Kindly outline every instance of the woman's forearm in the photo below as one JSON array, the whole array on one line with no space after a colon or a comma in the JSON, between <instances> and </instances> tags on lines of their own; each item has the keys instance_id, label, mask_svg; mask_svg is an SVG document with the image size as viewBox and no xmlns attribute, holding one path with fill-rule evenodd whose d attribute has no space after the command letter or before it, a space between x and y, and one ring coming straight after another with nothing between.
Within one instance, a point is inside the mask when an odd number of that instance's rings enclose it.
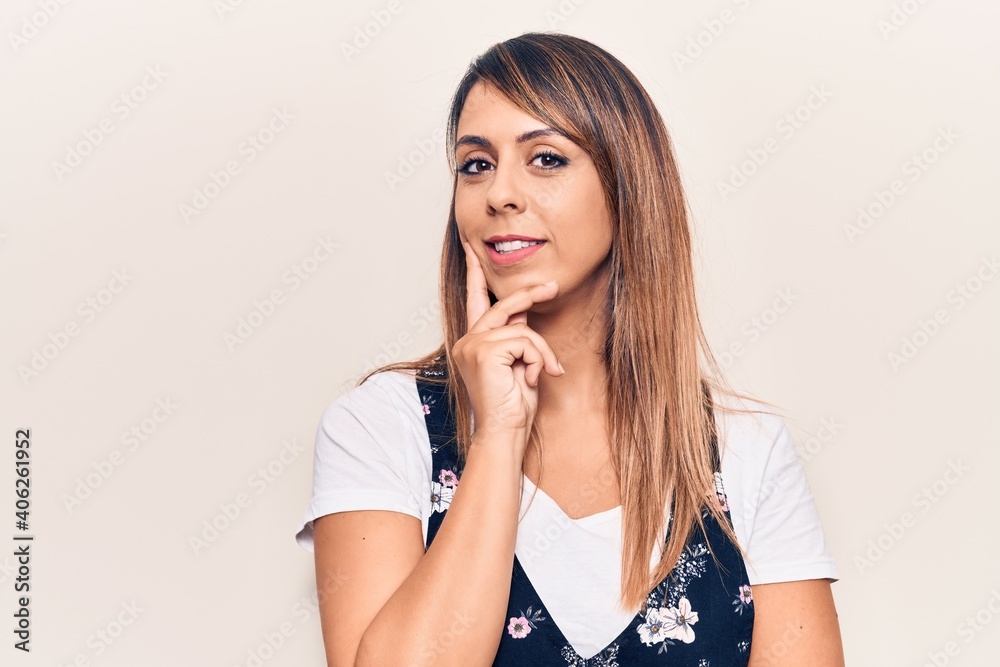
<instances>
[{"instance_id":1,"label":"woman's forearm","mask_svg":"<svg viewBox=\"0 0 1000 667\"><path fill-rule=\"evenodd\" d=\"M474 667L491 665L496 655L506 619L520 499L521 457L515 452L524 450L518 435L489 435L476 433L467 462L444 518L432 543L413 571L380 610L361 638L356 667L382 667L386 665L421 667L425 665Z\"/></svg>"}]
</instances>

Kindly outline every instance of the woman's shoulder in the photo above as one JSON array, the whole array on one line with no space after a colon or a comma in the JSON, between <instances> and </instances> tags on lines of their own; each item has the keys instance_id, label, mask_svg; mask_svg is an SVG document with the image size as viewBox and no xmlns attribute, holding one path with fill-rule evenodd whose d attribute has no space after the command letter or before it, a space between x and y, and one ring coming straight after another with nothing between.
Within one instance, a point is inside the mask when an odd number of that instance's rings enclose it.
<instances>
[{"instance_id":1,"label":"woman's shoulder","mask_svg":"<svg viewBox=\"0 0 1000 667\"><path fill-rule=\"evenodd\" d=\"M721 472L735 532L745 550L751 584L781 582L817 578L837 579L836 565L829 552L803 460L796 442L786 425L786 417L777 409L755 399L727 396L719 398L724 409L718 410L716 419L725 430Z\"/></svg>"},{"instance_id":2,"label":"woman's shoulder","mask_svg":"<svg viewBox=\"0 0 1000 667\"><path fill-rule=\"evenodd\" d=\"M739 396L712 389L713 413L716 423L727 443L735 441L741 444L756 444L758 448L775 442L786 428L785 417L780 411L764 402L748 396Z\"/></svg>"},{"instance_id":3,"label":"woman's shoulder","mask_svg":"<svg viewBox=\"0 0 1000 667\"><path fill-rule=\"evenodd\" d=\"M721 392L712 399L717 399L713 410L721 453L721 467L723 475L736 484L734 478L738 477L750 484L756 484L772 475L804 474L796 442L787 427L786 417L779 409L752 397L729 395Z\"/></svg>"},{"instance_id":4,"label":"woman's shoulder","mask_svg":"<svg viewBox=\"0 0 1000 667\"><path fill-rule=\"evenodd\" d=\"M413 371L397 369L385 369L373 373L353 389L376 387L392 395L407 395L411 389L415 389L417 372Z\"/></svg>"},{"instance_id":5,"label":"woman's shoulder","mask_svg":"<svg viewBox=\"0 0 1000 667\"><path fill-rule=\"evenodd\" d=\"M430 478L430 450L426 443L425 428L412 376L399 372L387 371L374 374L340 392L328 405L323 413L316 435L313 466L313 493L297 538L302 547L313 550L312 526L315 518L336 512L374 509L400 512L419 518L426 517L429 492L426 488Z\"/></svg>"},{"instance_id":6,"label":"woman's shoulder","mask_svg":"<svg viewBox=\"0 0 1000 667\"><path fill-rule=\"evenodd\" d=\"M398 422L401 417L411 417L419 414L419 403L415 375L410 372L395 370L382 370L374 373L361 381L357 381L330 401L324 413L324 420L335 418L348 414L359 420L370 420L384 422Z\"/></svg>"},{"instance_id":7,"label":"woman's shoulder","mask_svg":"<svg viewBox=\"0 0 1000 667\"><path fill-rule=\"evenodd\" d=\"M333 399L322 414L317 435L316 458L342 472L367 467L372 474L378 474L375 469L390 470L401 479L408 479L416 486L424 476L422 464L429 454L427 443L427 429L414 378L411 374L390 370L371 374Z\"/></svg>"}]
</instances>

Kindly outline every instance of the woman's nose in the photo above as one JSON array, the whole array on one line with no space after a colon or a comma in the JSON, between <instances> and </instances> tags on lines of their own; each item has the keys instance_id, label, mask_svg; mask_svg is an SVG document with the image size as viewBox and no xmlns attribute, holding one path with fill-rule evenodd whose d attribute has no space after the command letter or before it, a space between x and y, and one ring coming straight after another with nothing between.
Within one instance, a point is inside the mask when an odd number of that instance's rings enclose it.
<instances>
[{"instance_id":1,"label":"woman's nose","mask_svg":"<svg viewBox=\"0 0 1000 667\"><path fill-rule=\"evenodd\" d=\"M524 210L524 198L523 185L520 180L520 176L516 169L509 164L506 166L499 164L492 173L486 196L487 203L490 213L505 212L516 212Z\"/></svg>"}]
</instances>

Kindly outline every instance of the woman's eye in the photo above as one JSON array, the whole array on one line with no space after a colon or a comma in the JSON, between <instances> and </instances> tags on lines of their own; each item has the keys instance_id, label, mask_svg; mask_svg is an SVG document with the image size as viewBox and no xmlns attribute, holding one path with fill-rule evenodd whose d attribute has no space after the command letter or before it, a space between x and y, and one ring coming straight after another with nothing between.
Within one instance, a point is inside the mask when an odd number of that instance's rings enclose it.
<instances>
[{"instance_id":1,"label":"woman's eye","mask_svg":"<svg viewBox=\"0 0 1000 667\"><path fill-rule=\"evenodd\" d=\"M565 160L554 153L548 152L538 153L533 159L533 162L541 160L541 162L538 166L549 169L561 166L565 164Z\"/></svg>"},{"instance_id":2,"label":"woman's eye","mask_svg":"<svg viewBox=\"0 0 1000 667\"><path fill-rule=\"evenodd\" d=\"M568 161L554 153L546 151L535 155L530 162L545 170L551 170L565 165ZM466 175L479 175L494 168L488 160L473 158L464 162L458 169L459 172Z\"/></svg>"},{"instance_id":3,"label":"woman's eye","mask_svg":"<svg viewBox=\"0 0 1000 667\"><path fill-rule=\"evenodd\" d=\"M478 174L488 169L490 165L486 160L478 159L470 159L463 164L460 168L459 171L466 174Z\"/></svg>"}]
</instances>

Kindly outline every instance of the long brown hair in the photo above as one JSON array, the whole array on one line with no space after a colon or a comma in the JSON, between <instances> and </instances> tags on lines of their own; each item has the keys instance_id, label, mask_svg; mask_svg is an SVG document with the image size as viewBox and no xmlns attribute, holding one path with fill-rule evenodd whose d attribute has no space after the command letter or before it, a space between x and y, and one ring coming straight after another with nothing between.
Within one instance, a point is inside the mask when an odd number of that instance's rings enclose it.
<instances>
[{"instance_id":1,"label":"long brown hair","mask_svg":"<svg viewBox=\"0 0 1000 667\"><path fill-rule=\"evenodd\" d=\"M706 418L713 408L742 412L761 411L712 404L711 391L749 399L731 389L709 347L697 312L689 216L668 130L649 95L625 65L603 49L583 39L559 33L527 33L492 46L472 62L454 94L448 120L446 148L453 171L456 128L467 96L474 84L482 80L528 114L567 135L590 155L599 173L614 227L604 357L607 370L608 420L612 462L620 487L623 520L622 609L645 608L647 594L672 571L694 529L707 536L702 513L705 509L716 518L733 544L740 547L715 494L710 442L718 434L714 420ZM382 371L442 370L454 415L460 459L464 462L472 436L471 411L466 390L450 353L454 345L466 332L466 265L455 217L454 189L441 260L440 295L444 344L418 360L385 365L369 372L357 384ZM671 529L658 566L650 573L649 565L655 546L663 547L667 501L671 503ZM536 422L530 435L540 446ZM718 437L721 455L724 437Z\"/></svg>"}]
</instances>

